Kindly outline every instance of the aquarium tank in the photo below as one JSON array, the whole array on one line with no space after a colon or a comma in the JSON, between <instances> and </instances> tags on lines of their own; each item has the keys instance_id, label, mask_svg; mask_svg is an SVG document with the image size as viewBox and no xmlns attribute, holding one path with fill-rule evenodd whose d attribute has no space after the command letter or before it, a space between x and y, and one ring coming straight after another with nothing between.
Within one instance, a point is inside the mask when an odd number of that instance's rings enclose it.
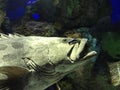
<instances>
[{"instance_id":1,"label":"aquarium tank","mask_svg":"<svg viewBox=\"0 0 120 90\"><path fill-rule=\"evenodd\" d=\"M0 90L120 90L120 0L0 0Z\"/></svg>"}]
</instances>

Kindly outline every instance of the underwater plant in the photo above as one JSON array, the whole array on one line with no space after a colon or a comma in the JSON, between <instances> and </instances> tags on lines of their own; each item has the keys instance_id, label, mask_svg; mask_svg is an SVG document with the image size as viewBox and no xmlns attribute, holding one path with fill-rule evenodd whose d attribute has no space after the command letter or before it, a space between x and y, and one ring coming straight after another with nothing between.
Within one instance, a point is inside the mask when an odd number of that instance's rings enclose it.
<instances>
[{"instance_id":1,"label":"underwater plant","mask_svg":"<svg viewBox=\"0 0 120 90\"><path fill-rule=\"evenodd\" d=\"M102 46L103 50L109 54L111 56L116 59L120 59L120 38L119 33L111 32L106 32L108 33L104 33L102 42Z\"/></svg>"}]
</instances>

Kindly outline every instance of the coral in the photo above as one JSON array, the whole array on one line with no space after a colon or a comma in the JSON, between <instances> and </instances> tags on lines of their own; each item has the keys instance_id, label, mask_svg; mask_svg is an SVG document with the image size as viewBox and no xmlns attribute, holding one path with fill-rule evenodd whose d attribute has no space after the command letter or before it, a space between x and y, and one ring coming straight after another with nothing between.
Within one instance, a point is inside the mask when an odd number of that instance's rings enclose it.
<instances>
[{"instance_id":1,"label":"coral","mask_svg":"<svg viewBox=\"0 0 120 90\"><path fill-rule=\"evenodd\" d=\"M54 25L51 24L46 22L40 22L32 21L28 21L30 22L26 22L26 24L23 24L19 26L14 27L14 31L17 33L25 35L30 35L43 36L57 36L56 29L55 31Z\"/></svg>"},{"instance_id":2,"label":"coral","mask_svg":"<svg viewBox=\"0 0 120 90\"><path fill-rule=\"evenodd\" d=\"M69 28L73 28L77 26L77 27L82 26L91 26L95 24L96 24L97 20L103 17L107 16L111 14L111 9L109 0L38 0L37 3L36 3L30 7L27 7L26 13L28 13L25 16L27 20L28 16L30 20L31 15L34 13L40 14L40 21L54 22L58 22L62 24L63 27Z\"/></svg>"},{"instance_id":3,"label":"coral","mask_svg":"<svg viewBox=\"0 0 120 90\"><path fill-rule=\"evenodd\" d=\"M97 20L101 18L102 17L104 17L110 15L111 11L110 2L107 0L61 0L57 7L57 11L56 9L57 16L56 19L66 28L73 28L77 26L77 27L82 26L91 26L95 24L96 24Z\"/></svg>"}]
</instances>

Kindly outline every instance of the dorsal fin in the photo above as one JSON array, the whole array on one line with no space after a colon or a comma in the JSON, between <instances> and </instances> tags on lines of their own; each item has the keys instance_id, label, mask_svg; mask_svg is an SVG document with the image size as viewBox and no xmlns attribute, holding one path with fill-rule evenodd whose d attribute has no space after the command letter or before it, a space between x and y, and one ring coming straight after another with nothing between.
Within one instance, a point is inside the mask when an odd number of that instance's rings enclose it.
<instances>
[{"instance_id":1,"label":"dorsal fin","mask_svg":"<svg viewBox=\"0 0 120 90\"><path fill-rule=\"evenodd\" d=\"M16 33L12 34L5 35L7 34L0 33L0 39L4 39L15 38L22 37L24 36Z\"/></svg>"},{"instance_id":2,"label":"dorsal fin","mask_svg":"<svg viewBox=\"0 0 120 90\"><path fill-rule=\"evenodd\" d=\"M25 36L24 35L18 34L19 33L14 33L14 36L21 37Z\"/></svg>"},{"instance_id":3,"label":"dorsal fin","mask_svg":"<svg viewBox=\"0 0 120 90\"><path fill-rule=\"evenodd\" d=\"M0 38L6 39L7 37L8 39L8 35L0 33Z\"/></svg>"},{"instance_id":4,"label":"dorsal fin","mask_svg":"<svg viewBox=\"0 0 120 90\"><path fill-rule=\"evenodd\" d=\"M26 79L27 75L29 75L30 72L25 68L16 66L2 66L4 67L0 67L0 90L24 90L21 88L23 88L22 84L23 86L23 79Z\"/></svg>"},{"instance_id":5,"label":"dorsal fin","mask_svg":"<svg viewBox=\"0 0 120 90\"><path fill-rule=\"evenodd\" d=\"M0 67L0 73L1 75L0 76L4 76L5 77L5 75L8 76L8 77L10 79L10 78L18 78L23 76L27 74L30 72L26 68L18 67L18 66L4 66L4 67ZM2 80L3 79L4 80L4 78L3 77L0 77L0 80ZM4 74L6 74L4 75Z\"/></svg>"},{"instance_id":6,"label":"dorsal fin","mask_svg":"<svg viewBox=\"0 0 120 90\"><path fill-rule=\"evenodd\" d=\"M8 34L8 37L13 38L14 38L14 35L12 34Z\"/></svg>"}]
</instances>

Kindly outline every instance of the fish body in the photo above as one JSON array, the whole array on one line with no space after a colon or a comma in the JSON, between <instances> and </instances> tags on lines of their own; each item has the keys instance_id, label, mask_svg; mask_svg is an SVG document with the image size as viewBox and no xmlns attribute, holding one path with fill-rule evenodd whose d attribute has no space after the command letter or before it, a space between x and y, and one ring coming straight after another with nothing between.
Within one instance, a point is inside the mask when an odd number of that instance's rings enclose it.
<instances>
[{"instance_id":1,"label":"fish body","mask_svg":"<svg viewBox=\"0 0 120 90\"><path fill-rule=\"evenodd\" d=\"M0 90L4 90L5 88L15 90L43 90L55 83L61 79L66 75L71 72L82 64L88 61L97 54L96 53L95 51L89 51L88 47L86 46L88 42L86 38L76 38L78 39L71 38L51 37L30 36L25 36L13 35L9 34L9 36L1 34L0 43ZM16 81L19 82L18 87L13 84L16 83Z\"/></svg>"}]
</instances>

